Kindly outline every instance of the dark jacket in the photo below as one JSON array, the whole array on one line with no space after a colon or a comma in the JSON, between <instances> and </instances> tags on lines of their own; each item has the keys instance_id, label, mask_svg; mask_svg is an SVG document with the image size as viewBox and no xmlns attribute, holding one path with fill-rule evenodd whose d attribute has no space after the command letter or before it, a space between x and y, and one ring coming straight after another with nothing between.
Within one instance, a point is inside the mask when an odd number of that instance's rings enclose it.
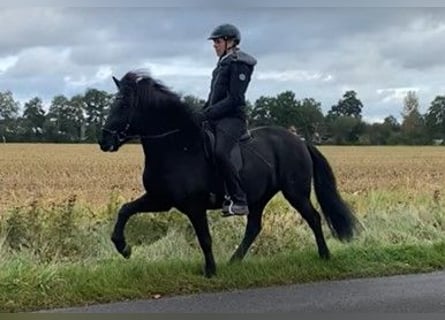
<instances>
[{"instance_id":1,"label":"dark jacket","mask_svg":"<svg viewBox=\"0 0 445 320\"><path fill-rule=\"evenodd\" d=\"M237 117L245 119L245 94L250 81L253 70L256 63L256 59L238 49L220 58L217 65L212 74L212 78L210 92L208 99L203 108L207 118L214 121L226 117Z\"/></svg>"}]
</instances>

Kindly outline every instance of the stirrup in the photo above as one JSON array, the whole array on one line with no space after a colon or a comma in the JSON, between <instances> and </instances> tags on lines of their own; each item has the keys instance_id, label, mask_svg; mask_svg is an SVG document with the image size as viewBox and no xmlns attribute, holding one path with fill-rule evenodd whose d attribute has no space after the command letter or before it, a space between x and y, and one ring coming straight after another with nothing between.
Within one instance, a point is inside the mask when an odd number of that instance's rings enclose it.
<instances>
[{"instance_id":1,"label":"stirrup","mask_svg":"<svg viewBox=\"0 0 445 320\"><path fill-rule=\"evenodd\" d=\"M231 209L233 205L233 201L231 200L229 196L225 195L225 199L222 206L222 216L225 217L232 216L234 215L232 210Z\"/></svg>"},{"instance_id":2,"label":"stirrup","mask_svg":"<svg viewBox=\"0 0 445 320\"><path fill-rule=\"evenodd\" d=\"M247 215L249 214L249 210L247 205L236 205L231 199L226 197L226 199L223 204L222 211L222 216L225 217L237 215L240 216Z\"/></svg>"}]
</instances>

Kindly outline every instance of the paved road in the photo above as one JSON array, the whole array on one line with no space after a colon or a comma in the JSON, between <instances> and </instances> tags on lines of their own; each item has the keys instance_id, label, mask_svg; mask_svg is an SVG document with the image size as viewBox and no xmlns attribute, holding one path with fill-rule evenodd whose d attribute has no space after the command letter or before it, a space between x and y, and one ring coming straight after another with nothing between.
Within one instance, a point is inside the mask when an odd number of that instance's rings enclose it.
<instances>
[{"instance_id":1,"label":"paved road","mask_svg":"<svg viewBox=\"0 0 445 320\"><path fill-rule=\"evenodd\" d=\"M215 312L230 313L257 312L325 311L388 312L445 312L445 271L426 274L398 276L379 278L371 278L340 281L330 281L307 284L244 290L220 293L204 294L165 298L154 300L141 300L76 308L53 310L53 312L108 312L119 313L166 312L171 313L206 312L211 313Z\"/></svg>"}]
</instances>

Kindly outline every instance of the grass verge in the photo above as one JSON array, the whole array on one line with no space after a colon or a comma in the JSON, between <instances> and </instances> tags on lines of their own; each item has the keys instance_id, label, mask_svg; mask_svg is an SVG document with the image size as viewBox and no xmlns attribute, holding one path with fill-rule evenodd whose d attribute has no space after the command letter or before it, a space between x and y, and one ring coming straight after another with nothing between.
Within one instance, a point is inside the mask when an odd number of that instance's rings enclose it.
<instances>
[{"instance_id":1,"label":"grass verge","mask_svg":"<svg viewBox=\"0 0 445 320\"><path fill-rule=\"evenodd\" d=\"M206 279L200 274L201 263L199 259L187 261L172 260L168 261L148 262L141 257L125 261L119 258L86 263L58 264L53 263L33 265L30 261L17 259L3 265L0 280L0 311L5 312L25 311L111 302L129 299L161 297L175 295L287 284L327 280L388 275L417 272L425 272L440 269L445 265L445 242L428 245L403 245L373 248L372 251L356 246L334 250L332 259L328 261L320 260L313 250L277 254L271 257L252 257L240 264L231 265L224 263L219 263L218 276L212 279Z\"/></svg>"},{"instance_id":2,"label":"grass verge","mask_svg":"<svg viewBox=\"0 0 445 320\"><path fill-rule=\"evenodd\" d=\"M263 230L243 263L231 265L225 263L241 240L245 224L243 218L223 219L215 211L209 214L215 256L218 264L218 276L208 280L201 275L202 257L193 232L186 218L177 212L155 215L140 215L131 220L126 231L128 242L135 247L131 260L125 260L116 254L109 239L119 201L113 198L101 211L92 211L72 198L51 207L45 207L35 202L30 207L14 208L0 217L0 312L26 311L83 305L139 298L152 298L176 295L338 279L422 272L443 269L445 265L445 213L443 201L424 196L413 199L400 194L385 192L373 192L365 196L355 197L349 194L348 201L353 203L361 223L361 232L352 243L341 243L332 238L327 228L323 228L332 256L330 261L318 259L314 238L306 223L278 195L270 204L264 213Z\"/></svg>"}]
</instances>

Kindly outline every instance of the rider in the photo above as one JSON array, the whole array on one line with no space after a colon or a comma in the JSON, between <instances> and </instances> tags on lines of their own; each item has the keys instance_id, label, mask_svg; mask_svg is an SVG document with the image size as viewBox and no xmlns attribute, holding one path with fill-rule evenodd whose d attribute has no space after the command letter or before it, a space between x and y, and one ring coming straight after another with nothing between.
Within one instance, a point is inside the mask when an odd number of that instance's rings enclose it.
<instances>
[{"instance_id":1,"label":"rider","mask_svg":"<svg viewBox=\"0 0 445 320\"><path fill-rule=\"evenodd\" d=\"M223 205L223 215L247 215L249 211L246 195L242 188L239 173L230 160L231 149L238 143L240 136L247 131L245 104L245 93L249 84L256 61L253 57L242 51L237 47L241 40L240 31L232 24L222 24L215 28L208 39L213 41L213 46L219 59L216 67L213 71L209 96L203 108L202 120L208 120L214 127L216 141L215 154L217 164L224 178L227 191L229 195Z\"/></svg>"}]
</instances>

